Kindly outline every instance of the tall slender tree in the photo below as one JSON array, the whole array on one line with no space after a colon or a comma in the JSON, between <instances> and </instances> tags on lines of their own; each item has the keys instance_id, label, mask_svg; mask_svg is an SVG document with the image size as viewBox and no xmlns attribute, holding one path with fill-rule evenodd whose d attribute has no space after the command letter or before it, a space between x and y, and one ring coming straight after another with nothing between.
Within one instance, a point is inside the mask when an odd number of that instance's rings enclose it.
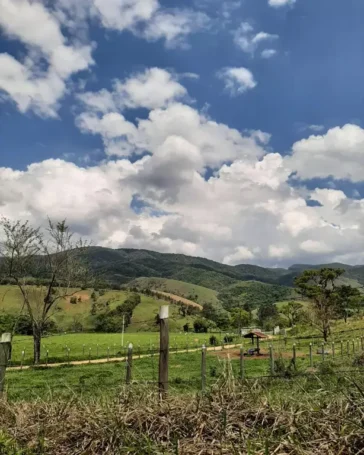
<instances>
[{"instance_id":1,"label":"tall slender tree","mask_svg":"<svg viewBox=\"0 0 364 455\"><path fill-rule=\"evenodd\" d=\"M40 227L33 228L28 221L12 221L8 219L1 219L0 226L2 231L0 249L0 269L3 276L9 279L18 287L22 297L23 306L31 319L34 350L34 364L39 363L41 354L41 339L47 324L58 307L59 303L72 296L83 286L90 282L91 278L85 255L87 245L82 239L74 240L73 235L65 221L54 223L49 219L47 229L43 231ZM35 278L38 284L33 284ZM29 278L33 278L31 285Z\"/></svg>"}]
</instances>

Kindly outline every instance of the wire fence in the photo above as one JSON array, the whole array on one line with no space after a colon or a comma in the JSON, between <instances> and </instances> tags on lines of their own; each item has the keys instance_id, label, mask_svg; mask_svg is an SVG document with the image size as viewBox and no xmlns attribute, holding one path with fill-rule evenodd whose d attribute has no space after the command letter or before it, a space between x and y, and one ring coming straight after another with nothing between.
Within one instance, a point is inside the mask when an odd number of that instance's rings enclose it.
<instances>
[{"instance_id":1,"label":"wire fence","mask_svg":"<svg viewBox=\"0 0 364 455\"><path fill-rule=\"evenodd\" d=\"M281 349L279 344L263 344L259 354L249 355L249 344L243 350L241 345L212 346L208 348L198 348L179 351L170 346L168 368L169 372L168 385L169 393L189 393L204 392L225 381L232 380L238 384L259 381L282 381L287 388L286 382L300 378L318 378L322 377L339 378L346 375L362 375L364 371L364 364L361 360L363 352L363 347L359 338L359 344L356 339L348 343L341 342L328 345L314 344L299 346L293 344L291 349ZM91 360L84 365L64 364L56 368L49 366L43 366L20 370L8 370L4 389L9 400L79 395L91 396L102 395L114 395L122 388L126 386L127 368L131 368L131 379L129 387L138 386L157 391L159 383L158 377L159 369L159 350L156 349L146 354L141 354L137 350L133 352L132 362L129 366L126 356L120 360L110 358L108 363L92 363Z\"/></svg>"}]
</instances>

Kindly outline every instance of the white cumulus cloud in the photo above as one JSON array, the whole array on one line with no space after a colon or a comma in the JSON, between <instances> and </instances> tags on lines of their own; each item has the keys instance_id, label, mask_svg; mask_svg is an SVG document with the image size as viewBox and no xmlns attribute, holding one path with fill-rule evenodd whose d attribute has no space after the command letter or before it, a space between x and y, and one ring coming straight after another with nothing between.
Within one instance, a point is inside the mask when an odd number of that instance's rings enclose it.
<instances>
[{"instance_id":1,"label":"white cumulus cloud","mask_svg":"<svg viewBox=\"0 0 364 455\"><path fill-rule=\"evenodd\" d=\"M218 78L224 81L226 91L232 96L240 95L256 87L257 83L252 73L249 69L242 67L229 67L223 69L217 73Z\"/></svg>"}]
</instances>

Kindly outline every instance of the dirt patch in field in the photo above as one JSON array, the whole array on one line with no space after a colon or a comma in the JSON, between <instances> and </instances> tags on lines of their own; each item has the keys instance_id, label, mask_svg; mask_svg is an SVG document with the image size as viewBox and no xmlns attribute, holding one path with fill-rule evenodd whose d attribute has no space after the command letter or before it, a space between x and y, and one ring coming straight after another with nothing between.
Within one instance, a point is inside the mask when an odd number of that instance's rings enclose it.
<instances>
[{"instance_id":1,"label":"dirt patch in field","mask_svg":"<svg viewBox=\"0 0 364 455\"><path fill-rule=\"evenodd\" d=\"M240 357L240 349L234 349L233 350L215 351L209 352L214 355L215 355L220 358L224 358L225 359L229 357L231 359L239 359ZM244 360L258 360L269 359L269 354L266 350L261 350L261 355L255 355L251 356L247 355L244 356ZM286 352L282 353L278 355L283 358L290 359L292 358L292 353ZM306 354L297 352L296 355L298 357L305 357L305 355Z\"/></svg>"},{"instance_id":2,"label":"dirt patch in field","mask_svg":"<svg viewBox=\"0 0 364 455\"><path fill-rule=\"evenodd\" d=\"M159 295L171 298L172 300L176 302L180 302L187 306L190 306L198 309L202 312L203 306L195 302L179 296L174 294L169 293L157 290L151 290L152 293L158 296Z\"/></svg>"},{"instance_id":3,"label":"dirt patch in field","mask_svg":"<svg viewBox=\"0 0 364 455\"><path fill-rule=\"evenodd\" d=\"M80 291L71 296L72 297L67 297L66 301L68 302L66 303L70 303L71 298L74 297L78 300L81 299L81 302L89 301L90 297L87 291Z\"/></svg>"}]
</instances>

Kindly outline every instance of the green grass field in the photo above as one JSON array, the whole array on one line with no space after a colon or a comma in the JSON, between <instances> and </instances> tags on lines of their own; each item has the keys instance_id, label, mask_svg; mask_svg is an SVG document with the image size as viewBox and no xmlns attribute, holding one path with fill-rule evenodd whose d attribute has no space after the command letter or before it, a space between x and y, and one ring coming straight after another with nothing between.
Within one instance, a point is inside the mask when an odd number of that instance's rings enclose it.
<instances>
[{"instance_id":1,"label":"green grass field","mask_svg":"<svg viewBox=\"0 0 364 455\"><path fill-rule=\"evenodd\" d=\"M165 301L152 296L148 296L141 294L141 302L134 310L131 324L128 326L127 331L131 332L146 331L157 331L158 327L155 323L155 319L161 305L170 305L170 331L181 331L184 325L188 322L192 327L195 316L189 316L183 317L178 314L178 307ZM55 321L59 330L69 332L74 330L75 325L81 325L84 331L92 331L94 325L92 316L90 313L92 302L91 295L93 290L84 290L76 293L75 297L82 299L75 304L70 303L70 299L63 300L52 313L52 317ZM16 286L0 286L0 312L9 313L15 315L19 314L22 308L22 300L20 292ZM101 305L109 301L109 308L113 309L127 298L131 294L126 291L108 291L101 295L97 293L97 303Z\"/></svg>"},{"instance_id":2,"label":"green grass field","mask_svg":"<svg viewBox=\"0 0 364 455\"><path fill-rule=\"evenodd\" d=\"M43 338L41 360L46 362L46 354L48 350L48 361L51 363L72 361L73 360L83 360L121 356L125 354L125 349L129 343L133 344L135 352L147 353L151 350L155 350L159 349L159 332L143 332L133 333L127 332L124 336L124 348L122 348L122 337L121 333L113 333L109 334L97 333L85 333L54 335ZM170 348L189 349L200 347L204 344L208 344L210 335L206 334L184 333L176 332L170 334ZM25 353L23 360L23 364L31 364L33 353L33 341L31 336L15 336L13 342L12 361L15 366L21 362L23 350Z\"/></svg>"},{"instance_id":3,"label":"green grass field","mask_svg":"<svg viewBox=\"0 0 364 455\"><path fill-rule=\"evenodd\" d=\"M125 383L126 361L109 363L84 365L80 366L68 365L51 368L39 367L21 371L8 371L6 375L6 384L9 399L51 398L57 395L70 396L75 393L93 396L115 395ZM177 353L172 352L170 356L169 369L169 385L171 393L182 393L195 392L201 389L201 352ZM240 377L239 349L219 352L208 351L206 362L206 386L210 387L217 383L226 380L226 376L231 375L237 382ZM135 354L133 364L133 381L152 389L157 387L158 369L158 355L139 359ZM244 363L245 379L251 379L270 376L270 362L268 354L265 350L261 358L245 358ZM332 368L343 369L352 368L354 355L336 356L333 364L332 358L326 358L325 362ZM309 371L309 357L306 351L297 351L296 374L302 374ZM315 368L319 371L323 362L321 356L315 355L313 359ZM283 357L287 368L292 358L288 355ZM281 357L275 352L275 362Z\"/></svg>"},{"instance_id":4,"label":"green grass field","mask_svg":"<svg viewBox=\"0 0 364 455\"><path fill-rule=\"evenodd\" d=\"M139 278L128 284L132 287L135 286L140 289L148 288L178 295L190 299L203 306L206 303L211 303L218 304L217 291L204 287L181 281L162 278Z\"/></svg>"}]
</instances>

